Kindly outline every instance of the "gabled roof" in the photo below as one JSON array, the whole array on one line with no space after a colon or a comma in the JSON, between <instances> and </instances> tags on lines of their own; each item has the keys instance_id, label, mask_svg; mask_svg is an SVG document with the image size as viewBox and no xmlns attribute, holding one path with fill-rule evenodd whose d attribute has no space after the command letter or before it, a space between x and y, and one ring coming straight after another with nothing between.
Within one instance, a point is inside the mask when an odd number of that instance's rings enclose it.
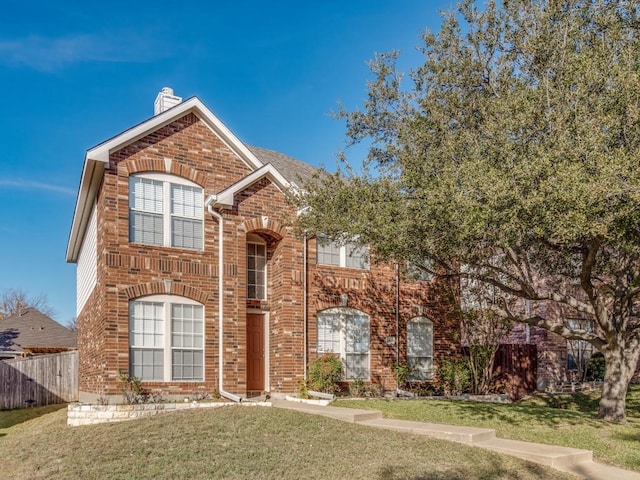
<instances>
[{"instance_id":1,"label":"gabled roof","mask_svg":"<svg viewBox=\"0 0 640 480\"><path fill-rule=\"evenodd\" d=\"M205 206L212 205L213 207L226 208L231 208L234 203L234 198L236 194L241 192L259 180L266 177L283 190L291 185L275 167L271 164L266 164L219 193L211 195L205 200Z\"/></svg>"},{"instance_id":2,"label":"gabled roof","mask_svg":"<svg viewBox=\"0 0 640 480\"><path fill-rule=\"evenodd\" d=\"M165 111L148 119L133 127L97 145L86 152L66 254L66 262L76 262L77 260L95 199L102 180L105 169L109 161L110 154L127 146L190 113L194 114L220 138L251 170L255 171L270 163L273 167L267 172L271 178L276 180L279 188L287 189L293 186L300 187L313 176L316 168L274 151L255 147L248 147L242 142L195 96Z\"/></svg>"},{"instance_id":3,"label":"gabled roof","mask_svg":"<svg viewBox=\"0 0 640 480\"><path fill-rule=\"evenodd\" d=\"M273 165L290 183L295 184L298 188L303 189L305 184L313 180L314 176L318 174L319 169L294 158L287 156L279 152L255 146L247 146L261 162L265 164L269 163Z\"/></svg>"},{"instance_id":4,"label":"gabled roof","mask_svg":"<svg viewBox=\"0 0 640 480\"><path fill-rule=\"evenodd\" d=\"M30 307L19 314L15 314L0 321L0 351L21 352L31 349L46 348L77 348L77 334L56 322L46 315Z\"/></svg>"}]
</instances>

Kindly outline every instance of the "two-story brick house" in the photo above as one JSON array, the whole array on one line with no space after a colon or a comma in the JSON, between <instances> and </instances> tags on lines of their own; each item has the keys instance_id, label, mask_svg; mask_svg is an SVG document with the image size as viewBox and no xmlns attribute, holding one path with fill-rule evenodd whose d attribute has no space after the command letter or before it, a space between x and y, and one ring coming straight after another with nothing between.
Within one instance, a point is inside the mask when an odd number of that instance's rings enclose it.
<instances>
[{"instance_id":1,"label":"two-story brick house","mask_svg":"<svg viewBox=\"0 0 640 480\"><path fill-rule=\"evenodd\" d=\"M439 300L432 282L404 280L392 265L369 264L366 248L353 244L339 246L327 241L296 236L291 225L297 214L285 195L293 188L301 189L315 168L276 152L244 145L197 97L183 101L166 87L157 97L154 116L86 151L67 251L67 261L77 263L77 303L81 400L94 400L100 396L116 396L120 394L119 370L142 378L145 387L169 395L191 395L194 391L219 392L230 399L268 390L273 394L295 391L309 361L324 352L336 352L344 362L347 381L356 378L377 383L387 390L395 388L393 365L397 359L413 364L415 378L430 379L439 357L458 350L458 323L447 303Z\"/></svg>"}]
</instances>

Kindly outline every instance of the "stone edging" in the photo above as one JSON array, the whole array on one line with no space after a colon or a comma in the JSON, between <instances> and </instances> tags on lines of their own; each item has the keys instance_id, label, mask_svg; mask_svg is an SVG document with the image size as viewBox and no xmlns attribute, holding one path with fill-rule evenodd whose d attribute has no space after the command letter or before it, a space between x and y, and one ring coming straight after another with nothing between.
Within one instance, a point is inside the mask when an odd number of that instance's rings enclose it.
<instances>
[{"instance_id":1,"label":"stone edging","mask_svg":"<svg viewBox=\"0 0 640 480\"><path fill-rule=\"evenodd\" d=\"M218 408L239 405L268 407L272 406L271 402L247 402L238 404L227 402L191 402L189 403L172 403L150 404L120 405L101 405L74 403L68 405L67 414L67 426L73 426L88 425L101 423L125 421L139 418L143 418L153 416L163 413L172 412L197 408Z\"/></svg>"}]
</instances>

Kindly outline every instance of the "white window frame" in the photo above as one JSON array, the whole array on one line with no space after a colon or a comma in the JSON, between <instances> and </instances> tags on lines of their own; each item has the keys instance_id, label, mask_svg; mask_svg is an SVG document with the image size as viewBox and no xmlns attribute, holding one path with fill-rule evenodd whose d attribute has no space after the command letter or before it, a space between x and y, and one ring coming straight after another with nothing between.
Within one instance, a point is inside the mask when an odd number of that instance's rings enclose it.
<instances>
[{"instance_id":1,"label":"white window frame","mask_svg":"<svg viewBox=\"0 0 640 480\"><path fill-rule=\"evenodd\" d=\"M174 248L180 248L189 250L202 251L204 248L204 197L203 188L199 185L187 179L173 175L161 173L142 173L129 176L129 205L128 209L129 213L129 230L128 237L130 243L138 243L146 245L153 245ZM139 178L150 180L162 183L163 192L162 201L162 213L156 215L161 215L163 228L162 244L135 242L132 239L131 231L132 211L145 211L133 209L131 200L133 191L131 187L134 180ZM175 215L171 212L172 202L171 194L172 186L185 186L199 189L199 200L196 201L196 206L200 214L193 217ZM173 235L172 222L173 218L178 218L200 222L200 235L201 245L199 247L178 246L174 246L172 236Z\"/></svg>"},{"instance_id":2,"label":"white window frame","mask_svg":"<svg viewBox=\"0 0 640 480\"><path fill-rule=\"evenodd\" d=\"M247 275L247 299L260 300L267 300L267 257L268 259L267 245L266 241L260 236L253 234L248 234L246 243L247 245L247 254L246 263L247 267L246 271ZM256 258L264 258L264 267L261 271L255 268L251 269L249 267L249 245L260 245L264 247L264 257L253 256ZM262 280L263 296L249 296L249 287L252 286L256 287L261 285L258 283L249 283L249 271L251 270L257 273L255 274L260 274Z\"/></svg>"},{"instance_id":3,"label":"white window frame","mask_svg":"<svg viewBox=\"0 0 640 480\"><path fill-rule=\"evenodd\" d=\"M344 377L346 381L357 380L370 380L371 370L371 323L370 316L359 310L347 307L337 307L328 309L318 312L316 316L317 334L316 346L318 355L329 353L334 353L341 359L344 369ZM348 339L349 319L354 317L365 319L368 331L367 334L367 351L349 351ZM331 341L336 348L326 349L321 346L320 331L319 324L332 317L336 323ZM366 376L352 376L349 374L348 361L348 355L367 355L366 366ZM332 351L335 349L339 351Z\"/></svg>"},{"instance_id":4,"label":"white window frame","mask_svg":"<svg viewBox=\"0 0 640 480\"><path fill-rule=\"evenodd\" d=\"M370 270L370 263L368 258L369 252L369 247L358 243L354 241L347 242L343 245L338 244L322 234L316 237L316 261L318 265L327 265L353 269ZM329 262L325 261L325 257L329 255L335 258L335 251L338 250L338 262ZM352 260L356 258L361 258L360 266L353 264L358 260ZM363 253L354 257L354 252L359 253Z\"/></svg>"},{"instance_id":5,"label":"white window frame","mask_svg":"<svg viewBox=\"0 0 640 480\"><path fill-rule=\"evenodd\" d=\"M129 371L132 376L135 374L134 369L132 351L148 349L155 350L162 350L163 360L163 375L161 379L148 379L142 378L143 381L154 382L201 382L205 381L206 374L205 369L205 354L204 350L205 340L205 310L204 305L188 298L174 295L149 295L151 296L140 297L129 301ZM133 340L134 333L132 329L133 311L132 306L137 303L155 304L161 306L162 310L162 346L148 347L136 345ZM172 335L172 305L198 306L201 307L202 315L202 329L201 333L202 343L201 347L195 347L173 346ZM201 352L202 358L202 378L194 379L174 379L173 372L173 351L188 351Z\"/></svg>"},{"instance_id":6,"label":"white window frame","mask_svg":"<svg viewBox=\"0 0 640 480\"><path fill-rule=\"evenodd\" d=\"M407 323L406 340L407 347L406 354L407 366L411 369L408 378L409 380L418 381L431 380L433 377L433 322L425 316L418 316L410 319ZM412 351L410 333L411 335L412 325L428 325L428 335L426 349L429 354L417 355ZM429 367L425 369L421 368L416 369L415 364L417 363L411 359L428 359Z\"/></svg>"}]
</instances>

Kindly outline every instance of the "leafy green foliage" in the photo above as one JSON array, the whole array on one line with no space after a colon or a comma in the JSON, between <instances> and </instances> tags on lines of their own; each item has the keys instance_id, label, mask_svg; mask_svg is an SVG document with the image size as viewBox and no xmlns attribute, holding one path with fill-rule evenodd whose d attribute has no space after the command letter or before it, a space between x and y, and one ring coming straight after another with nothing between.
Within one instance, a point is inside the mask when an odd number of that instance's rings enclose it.
<instances>
[{"instance_id":1,"label":"leafy green foliage","mask_svg":"<svg viewBox=\"0 0 640 480\"><path fill-rule=\"evenodd\" d=\"M335 393L338 389L337 385L342 379L343 366L341 360L336 354L324 354L318 358L310 362L308 368L308 376L309 386L314 390L327 393Z\"/></svg>"},{"instance_id":2,"label":"leafy green foliage","mask_svg":"<svg viewBox=\"0 0 640 480\"><path fill-rule=\"evenodd\" d=\"M444 16L440 32L423 34L423 63L405 75L396 70L397 52L377 56L370 64L374 79L369 82L369 95L361 110L338 112L346 122L350 143L365 141L371 146L361 174L355 169L319 177L297 201L310 208L299 220L299 228L339 238L356 237L369 245L378 260L407 260L430 265L431 273L447 278L465 278L491 287L491 308L505 319L540 326L569 339L586 341L608 356L600 415L610 421L625 421L624 396L640 353L640 174L637 157L640 150L640 44L637 1L610 0L588 1L514 0L500 4L490 1L481 11L472 0L466 0ZM595 320L594 332L572 327L565 319L585 316Z\"/></svg>"},{"instance_id":3,"label":"leafy green foliage","mask_svg":"<svg viewBox=\"0 0 640 480\"><path fill-rule=\"evenodd\" d=\"M469 366L468 359L464 358L444 358L439 361L437 372L440 386L445 395L460 395L468 392L471 385L471 372Z\"/></svg>"},{"instance_id":4,"label":"leafy green foliage","mask_svg":"<svg viewBox=\"0 0 640 480\"><path fill-rule=\"evenodd\" d=\"M587 381L603 380L605 375L605 359L603 355L599 353L594 353L589 359L587 363L586 371L586 375L585 377Z\"/></svg>"}]
</instances>

